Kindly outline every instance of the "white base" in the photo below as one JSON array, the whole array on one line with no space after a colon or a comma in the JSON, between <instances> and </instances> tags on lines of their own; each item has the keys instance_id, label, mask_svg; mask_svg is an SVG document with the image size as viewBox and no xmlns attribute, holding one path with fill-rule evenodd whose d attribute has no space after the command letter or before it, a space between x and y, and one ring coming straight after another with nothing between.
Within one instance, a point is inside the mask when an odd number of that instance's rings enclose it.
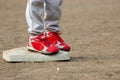
<instances>
[{"instance_id":1,"label":"white base","mask_svg":"<svg viewBox=\"0 0 120 80\"><path fill-rule=\"evenodd\" d=\"M70 60L69 52L61 51L59 51L59 53L55 55L46 55L36 52L34 52L28 51L26 47L20 47L22 48L17 48L9 50L3 52L3 59L4 59L9 62L16 62L31 61L37 62L50 61L55 61L66 60Z\"/></svg>"}]
</instances>

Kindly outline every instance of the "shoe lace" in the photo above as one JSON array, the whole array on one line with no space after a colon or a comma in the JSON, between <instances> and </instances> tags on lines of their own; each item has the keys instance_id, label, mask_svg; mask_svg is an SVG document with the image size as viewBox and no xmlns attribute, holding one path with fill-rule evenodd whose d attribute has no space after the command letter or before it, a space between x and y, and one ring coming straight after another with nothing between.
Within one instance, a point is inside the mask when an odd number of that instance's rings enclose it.
<instances>
[{"instance_id":1,"label":"shoe lace","mask_svg":"<svg viewBox=\"0 0 120 80\"><path fill-rule=\"evenodd\" d=\"M39 36L35 38L39 39L39 41L43 43L45 46L49 47L51 45L47 38L45 36L41 36L37 35Z\"/></svg>"},{"instance_id":2,"label":"shoe lace","mask_svg":"<svg viewBox=\"0 0 120 80\"><path fill-rule=\"evenodd\" d=\"M55 38L59 41L62 42L64 42L62 38L59 36L61 33L56 33L58 32L54 33Z\"/></svg>"}]
</instances>

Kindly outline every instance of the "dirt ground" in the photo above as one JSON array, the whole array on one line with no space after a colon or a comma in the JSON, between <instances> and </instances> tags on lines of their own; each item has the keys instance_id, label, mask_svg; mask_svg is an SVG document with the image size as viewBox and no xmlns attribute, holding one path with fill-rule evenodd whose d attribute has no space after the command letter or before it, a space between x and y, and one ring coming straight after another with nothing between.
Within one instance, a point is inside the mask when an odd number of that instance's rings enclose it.
<instances>
[{"instance_id":1,"label":"dirt ground","mask_svg":"<svg viewBox=\"0 0 120 80\"><path fill-rule=\"evenodd\" d=\"M67 43L71 45L72 47L70 54L72 58L71 61L65 62L64 61L60 62L50 62L36 63L32 62L14 63L9 63L5 62L2 58L2 52L5 50L11 49L13 48L26 46L28 37L27 28L28 28L25 19L25 9L27 0L0 0L0 80L120 80L120 0L64 0L63 8L63 12L61 21L62 31L63 34L61 35ZM59 70L56 69L59 68Z\"/></svg>"}]
</instances>

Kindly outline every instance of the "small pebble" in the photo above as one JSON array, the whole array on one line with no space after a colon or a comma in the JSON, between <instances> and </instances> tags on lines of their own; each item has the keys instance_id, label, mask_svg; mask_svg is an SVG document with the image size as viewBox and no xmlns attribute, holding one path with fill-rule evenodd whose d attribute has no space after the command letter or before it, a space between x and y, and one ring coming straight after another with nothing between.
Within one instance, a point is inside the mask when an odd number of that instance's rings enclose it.
<instances>
[{"instance_id":1,"label":"small pebble","mask_svg":"<svg viewBox=\"0 0 120 80\"><path fill-rule=\"evenodd\" d=\"M59 71L59 68L57 68L57 71Z\"/></svg>"}]
</instances>

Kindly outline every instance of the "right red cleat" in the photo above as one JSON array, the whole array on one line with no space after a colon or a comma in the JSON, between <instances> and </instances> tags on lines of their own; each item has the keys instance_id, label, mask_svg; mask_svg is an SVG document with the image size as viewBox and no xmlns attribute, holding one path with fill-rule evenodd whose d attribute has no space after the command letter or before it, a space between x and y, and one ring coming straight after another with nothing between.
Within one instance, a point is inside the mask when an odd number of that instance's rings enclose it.
<instances>
[{"instance_id":1,"label":"right red cleat","mask_svg":"<svg viewBox=\"0 0 120 80\"><path fill-rule=\"evenodd\" d=\"M70 51L71 49L71 47L65 43L63 39L58 35L61 33L57 32L46 32L47 39L49 40L52 45L56 46L61 50L66 51Z\"/></svg>"},{"instance_id":2,"label":"right red cleat","mask_svg":"<svg viewBox=\"0 0 120 80\"><path fill-rule=\"evenodd\" d=\"M28 46L27 45L28 49L28 50L40 52L44 54L49 55L57 54L59 50L58 47L54 46L51 46L51 43L47 40L46 36L42 33L42 34L35 36L31 36L29 37Z\"/></svg>"}]
</instances>

